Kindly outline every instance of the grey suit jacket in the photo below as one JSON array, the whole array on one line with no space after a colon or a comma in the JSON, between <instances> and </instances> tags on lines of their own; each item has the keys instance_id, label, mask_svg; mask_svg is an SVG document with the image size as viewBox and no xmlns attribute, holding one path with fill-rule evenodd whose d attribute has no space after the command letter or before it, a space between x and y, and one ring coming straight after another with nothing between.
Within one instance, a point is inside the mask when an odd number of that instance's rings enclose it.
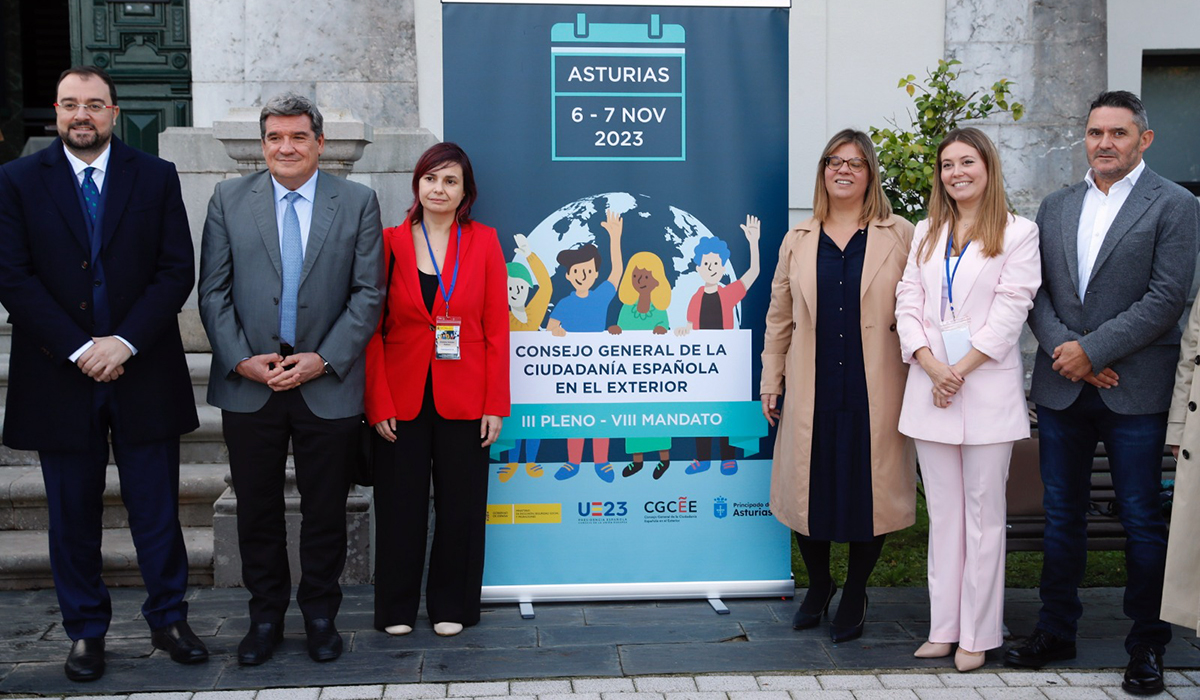
<instances>
[{"instance_id":1,"label":"grey suit jacket","mask_svg":"<svg viewBox=\"0 0 1200 700\"><path fill-rule=\"evenodd\" d=\"M1054 348L1067 341L1077 340L1093 364L1094 371L1110 368L1119 375L1119 386L1100 392L1107 406L1116 413L1131 415L1165 412L1169 408L1181 335L1180 322L1192 281L1200 238L1200 206L1192 194L1146 168L1115 218L1101 246L1082 302L1078 293L1077 233L1087 185L1082 182L1049 195L1043 202L1036 217L1040 229L1043 281L1027 321L1040 345L1032 380L1031 397L1036 404L1059 410L1066 409L1078 396L1085 382L1072 383L1052 369Z\"/></svg>"},{"instance_id":2,"label":"grey suit jacket","mask_svg":"<svg viewBox=\"0 0 1200 700\"><path fill-rule=\"evenodd\" d=\"M382 306L382 232L378 200L371 188L320 172L317 183L311 224L299 286L295 352L317 352L331 365L331 374L303 384L299 389L312 413L329 420L362 414L365 373L364 349L378 322ZM251 175L218 183L209 204L201 248L199 299L201 316L213 350L207 402L224 410L243 413L258 411L273 393L267 386L241 377L234 369L244 358L279 351L279 299L282 287L280 246L271 179L266 170Z\"/></svg>"}]
</instances>

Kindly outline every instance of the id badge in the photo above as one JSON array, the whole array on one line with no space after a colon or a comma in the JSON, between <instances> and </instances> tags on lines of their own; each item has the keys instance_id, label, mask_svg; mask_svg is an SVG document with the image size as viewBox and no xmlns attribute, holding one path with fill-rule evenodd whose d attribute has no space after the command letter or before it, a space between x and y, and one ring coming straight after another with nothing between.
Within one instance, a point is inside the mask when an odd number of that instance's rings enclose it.
<instances>
[{"instance_id":1,"label":"id badge","mask_svg":"<svg viewBox=\"0 0 1200 700\"><path fill-rule=\"evenodd\" d=\"M966 356L972 347L970 340L969 318L966 317L942 324L941 332L947 355L948 364L953 365Z\"/></svg>"},{"instance_id":2,"label":"id badge","mask_svg":"<svg viewBox=\"0 0 1200 700\"><path fill-rule=\"evenodd\" d=\"M437 360L460 360L460 343L461 317L440 316L436 318L435 331L435 354Z\"/></svg>"}]
</instances>

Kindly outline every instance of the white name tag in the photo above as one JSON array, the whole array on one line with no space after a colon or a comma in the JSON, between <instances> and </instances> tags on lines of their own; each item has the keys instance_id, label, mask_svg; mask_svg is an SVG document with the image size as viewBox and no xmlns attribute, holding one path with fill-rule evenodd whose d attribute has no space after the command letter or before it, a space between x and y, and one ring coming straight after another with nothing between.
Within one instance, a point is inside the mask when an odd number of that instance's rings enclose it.
<instances>
[{"instance_id":1,"label":"white name tag","mask_svg":"<svg viewBox=\"0 0 1200 700\"><path fill-rule=\"evenodd\" d=\"M971 349L970 337L969 318L962 318L942 325L941 333L947 354L948 364L954 365L963 358Z\"/></svg>"}]
</instances>

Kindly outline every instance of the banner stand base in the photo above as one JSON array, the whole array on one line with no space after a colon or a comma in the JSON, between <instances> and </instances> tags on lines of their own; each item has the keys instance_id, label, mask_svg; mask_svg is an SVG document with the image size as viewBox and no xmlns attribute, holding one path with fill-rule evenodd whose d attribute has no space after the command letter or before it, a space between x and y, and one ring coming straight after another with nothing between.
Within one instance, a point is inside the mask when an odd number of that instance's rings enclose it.
<instances>
[{"instance_id":1,"label":"banner stand base","mask_svg":"<svg viewBox=\"0 0 1200 700\"><path fill-rule=\"evenodd\" d=\"M718 615L728 615L730 612L727 606L722 601L720 598L709 598L708 601L710 605Z\"/></svg>"},{"instance_id":2,"label":"banner stand base","mask_svg":"<svg viewBox=\"0 0 1200 700\"><path fill-rule=\"evenodd\" d=\"M519 604L520 615L522 619L535 619L535 614L532 603L523 602Z\"/></svg>"},{"instance_id":3,"label":"banner stand base","mask_svg":"<svg viewBox=\"0 0 1200 700\"><path fill-rule=\"evenodd\" d=\"M795 594L795 583L790 577L785 579L716 581L569 584L485 585L482 589L482 603L514 603L523 604L582 601L661 600L717 600L719 605L722 598L791 597Z\"/></svg>"}]
</instances>

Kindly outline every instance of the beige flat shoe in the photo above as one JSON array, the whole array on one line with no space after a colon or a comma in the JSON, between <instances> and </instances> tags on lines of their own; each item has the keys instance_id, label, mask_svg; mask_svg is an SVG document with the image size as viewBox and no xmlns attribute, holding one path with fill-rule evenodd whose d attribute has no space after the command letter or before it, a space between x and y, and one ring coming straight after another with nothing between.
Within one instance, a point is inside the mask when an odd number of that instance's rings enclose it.
<instances>
[{"instance_id":1,"label":"beige flat shoe","mask_svg":"<svg viewBox=\"0 0 1200 700\"><path fill-rule=\"evenodd\" d=\"M955 666L959 672L968 672L976 669L984 665L985 661L985 652L970 652L965 650L960 647L955 654Z\"/></svg>"},{"instance_id":2,"label":"beige flat shoe","mask_svg":"<svg viewBox=\"0 0 1200 700\"><path fill-rule=\"evenodd\" d=\"M409 634L412 632L412 626L401 624L385 627L384 631L388 634L395 636L401 636Z\"/></svg>"},{"instance_id":3,"label":"beige flat shoe","mask_svg":"<svg viewBox=\"0 0 1200 700\"><path fill-rule=\"evenodd\" d=\"M434 624L434 628L435 634L445 637L459 634L463 629L463 625L455 622L442 622Z\"/></svg>"},{"instance_id":4,"label":"beige flat shoe","mask_svg":"<svg viewBox=\"0 0 1200 700\"><path fill-rule=\"evenodd\" d=\"M937 643L926 641L913 655L918 658L941 658L949 656L952 652L952 643Z\"/></svg>"}]
</instances>

